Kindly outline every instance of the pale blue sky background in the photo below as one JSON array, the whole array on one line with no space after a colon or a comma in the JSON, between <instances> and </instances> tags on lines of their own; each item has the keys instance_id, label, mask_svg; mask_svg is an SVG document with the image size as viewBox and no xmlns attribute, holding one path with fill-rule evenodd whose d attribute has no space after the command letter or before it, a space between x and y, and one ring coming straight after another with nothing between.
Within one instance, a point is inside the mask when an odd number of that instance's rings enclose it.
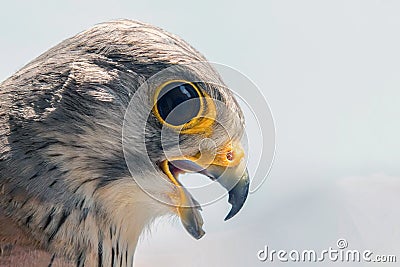
<instances>
[{"instance_id":1,"label":"pale blue sky background","mask_svg":"<svg viewBox=\"0 0 400 267\"><path fill-rule=\"evenodd\" d=\"M270 104L275 118L277 131L277 150L275 163L268 179L261 189L250 197L243 211L229 223L222 222L229 208L225 200L204 209L206 235L201 241L195 241L188 236L179 223L160 222L151 235L144 239L136 254L137 266L264 266L272 264L257 262L256 252L267 244L272 249L311 249L322 250L335 245L337 239L346 238L351 249L370 249L379 254L396 254L400 261L400 193L400 123L400 2L392 0L380 1L359 0L311 1L268 0L264 1L113 1L3 1L0 13L0 80L4 80L29 61L62 40L99 22L117 18L137 19L156 25L181 36L205 55L209 60L230 65L246 74L260 87ZM301 263L273 264L281 266L309 266Z\"/></svg>"}]
</instances>

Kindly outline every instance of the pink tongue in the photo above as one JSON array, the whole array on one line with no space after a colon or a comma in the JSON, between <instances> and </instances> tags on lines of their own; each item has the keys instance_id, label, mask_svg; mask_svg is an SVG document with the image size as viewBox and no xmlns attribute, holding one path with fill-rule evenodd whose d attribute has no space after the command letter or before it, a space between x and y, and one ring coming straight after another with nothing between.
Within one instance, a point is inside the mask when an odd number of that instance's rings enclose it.
<instances>
[{"instance_id":1,"label":"pink tongue","mask_svg":"<svg viewBox=\"0 0 400 267\"><path fill-rule=\"evenodd\" d=\"M196 173L200 172L204 170L204 168L191 161L187 160L174 160L176 161L171 161L170 164L171 164L177 168L178 168L185 171L186 172L196 172Z\"/></svg>"}]
</instances>

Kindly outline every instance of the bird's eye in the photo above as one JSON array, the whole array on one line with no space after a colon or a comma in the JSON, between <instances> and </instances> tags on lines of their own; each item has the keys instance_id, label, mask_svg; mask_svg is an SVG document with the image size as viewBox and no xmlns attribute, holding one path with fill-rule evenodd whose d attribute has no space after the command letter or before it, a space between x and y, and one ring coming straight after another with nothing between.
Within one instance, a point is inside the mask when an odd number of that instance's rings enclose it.
<instances>
[{"instance_id":1,"label":"bird's eye","mask_svg":"<svg viewBox=\"0 0 400 267\"><path fill-rule=\"evenodd\" d=\"M160 87L156 95L155 114L161 122L177 127L185 125L198 116L202 109L202 103L201 94L198 88L192 83L184 81L172 81L166 83Z\"/></svg>"}]
</instances>

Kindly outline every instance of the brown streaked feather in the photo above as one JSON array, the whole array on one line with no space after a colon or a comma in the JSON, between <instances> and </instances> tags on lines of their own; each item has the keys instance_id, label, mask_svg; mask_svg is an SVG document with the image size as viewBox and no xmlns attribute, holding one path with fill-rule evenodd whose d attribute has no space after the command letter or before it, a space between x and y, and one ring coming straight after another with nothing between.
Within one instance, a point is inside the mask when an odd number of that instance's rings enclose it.
<instances>
[{"instance_id":1,"label":"brown streaked feather","mask_svg":"<svg viewBox=\"0 0 400 267\"><path fill-rule=\"evenodd\" d=\"M4 212L0 208L0 267L8 267L12 266L19 267L24 267L28 266L32 267L55 266L72 266L74 265L58 258L54 258L51 254L41 249L36 242L31 239L27 233L10 219L5 216Z\"/></svg>"}]
</instances>

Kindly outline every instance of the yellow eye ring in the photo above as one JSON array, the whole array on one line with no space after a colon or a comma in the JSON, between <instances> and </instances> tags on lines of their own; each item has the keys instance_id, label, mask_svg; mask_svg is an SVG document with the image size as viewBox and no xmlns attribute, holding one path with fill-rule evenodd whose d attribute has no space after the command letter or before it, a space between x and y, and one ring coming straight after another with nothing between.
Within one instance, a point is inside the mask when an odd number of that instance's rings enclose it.
<instances>
[{"instance_id":1,"label":"yellow eye ring","mask_svg":"<svg viewBox=\"0 0 400 267\"><path fill-rule=\"evenodd\" d=\"M153 112L155 116L162 124L179 131L183 133L191 134L206 133L210 132L210 127L214 121L216 116L215 106L211 98L203 91L197 87L194 83L183 80L170 80L157 87L154 98ZM170 112L176 108L178 109L181 104L188 100L195 100L199 100L190 103L190 105L184 105L188 110L177 110L181 112L176 112L178 118L177 119L172 116L172 120L168 121L170 118Z\"/></svg>"}]
</instances>

